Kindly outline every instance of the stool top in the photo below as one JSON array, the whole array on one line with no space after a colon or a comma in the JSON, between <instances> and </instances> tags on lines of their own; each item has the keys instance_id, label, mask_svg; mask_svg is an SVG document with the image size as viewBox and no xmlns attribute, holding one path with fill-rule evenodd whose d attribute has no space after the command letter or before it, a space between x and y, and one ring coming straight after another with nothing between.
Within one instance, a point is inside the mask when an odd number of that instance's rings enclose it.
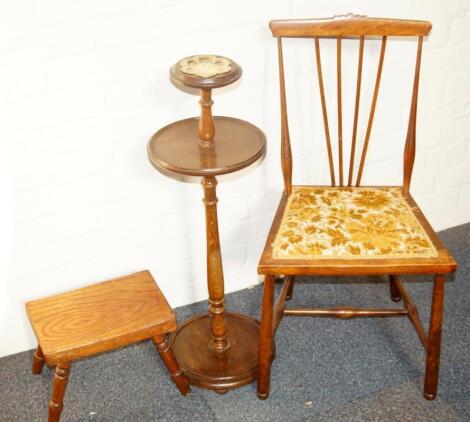
<instances>
[{"instance_id":1,"label":"stool top","mask_svg":"<svg viewBox=\"0 0 470 422\"><path fill-rule=\"evenodd\" d=\"M222 56L212 55L196 55L182 59L170 68L170 78L176 86L182 85L193 88L216 88L225 86L234 82L240 78L242 73L242 69L237 63L232 60Z\"/></svg>"},{"instance_id":2,"label":"stool top","mask_svg":"<svg viewBox=\"0 0 470 422\"><path fill-rule=\"evenodd\" d=\"M26 303L26 310L34 331L48 364L55 364L61 361L68 361L102 352L150 338L156 335L176 330L176 317L148 270L97 284L76 290Z\"/></svg>"}]
</instances>

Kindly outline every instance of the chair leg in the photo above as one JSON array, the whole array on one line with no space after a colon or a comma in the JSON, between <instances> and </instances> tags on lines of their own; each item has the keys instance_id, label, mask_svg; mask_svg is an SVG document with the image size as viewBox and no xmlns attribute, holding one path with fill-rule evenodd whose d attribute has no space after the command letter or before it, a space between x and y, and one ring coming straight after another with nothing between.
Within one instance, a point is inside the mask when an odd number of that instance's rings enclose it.
<instances>
[{"instance_id":1,"label":"chair leg","mask_svg":"<svg viewBox=\"0 0 470 422\"><path fill-rule=\"evenodd\" d=\"M68 380L70 364L70 362L62 362L57 364L53 383L51 400L49 402L49 415L48 422L58 422L63 408L63 400Z\"/></svg>"},{"instance_id":2,"label":"chair leg","mask_svg":"<svg viewBox=\"0 0 470 422\"><path fill-rule=\"evenodd\" d=\"M259 347L258 374L258 397L261 399L266 399L269 397L270 383L270 374L273 351L273 310L274 288L274 276L270 275L266 275L264 283L263 298L262 302Z\"/></svg>"},{"instance_id":3,"label":"chair leg","mask_svg":"<svg viewBox=\"0 0 470 422\"><path fill-rule=\"evenodd\" d=\"M293 296L294 286L295 281L295 277L293 276L291 276L291 282L287 291L286 298L286 300L291 300Z\"/></svg>"},{"instance_id":4,"label":"chair leg","mask_svg":"<svg viewBox=\"0 0 470 422\"><path fill-rule=\"evenodd\" d=\"M390 275L389 278L390 290L391 300L395 302L399 302L402 298L399 290L397 286L396 281L395 275Z\"/></svg>"},{"instance_id":5,"label":"chair leg","mask_svg":"<svg viewBox=\"0 0 470 422\"><path fill-rule=\"evenodd\" d=\"M429 331L426 354L426 363L424 387L424 397L429 400L433 400L437 394L439 370L442 323L443 315L444 289L444 284L445 280L443 275L436 275L433 288L433 293Z\"/></svg>"},{"instance_id":6,"label":"chair leg","mask_svg":"<svg viewBox=\"0 0 470 422\"><path fill-rule=\"evenodd\" d=\"M43 353L41 347L38 345L37 349L34 354L33 356L32 369L32 373L35 374L40 374L42 371L45 361Z\"/></svg>"},{"instance_id":7,"label":"chair leg","mask_svg":"<svg viewBox=\"0 0 470 422\"><path fill-rule=\"evenodd\" d=\"M189 384L186 376L182 373L178 364L171 349L169 342L166 335L162 334L158 335L155 335L152 339L158 351L161 358L169 372L173 381L181 393L181 394L186 395L189 391Z\"/></svg>"}]
</instances>

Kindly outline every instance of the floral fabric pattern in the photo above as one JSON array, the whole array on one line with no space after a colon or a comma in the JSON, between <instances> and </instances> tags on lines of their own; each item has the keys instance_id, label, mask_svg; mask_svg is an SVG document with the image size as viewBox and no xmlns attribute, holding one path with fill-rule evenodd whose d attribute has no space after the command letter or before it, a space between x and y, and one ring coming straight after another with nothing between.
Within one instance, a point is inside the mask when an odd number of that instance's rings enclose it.
<instances>
[{"instance_id":1,"label":"floral fabric pattern","mask_svg":"<svg viewBox=\"0 0 470 422\"><path fill-rule=\"evenodd\" d=\"M429 258L438 256L437 251L402 194L401 189L396 187L384 188L375 188L363 187L353 188L307 187L297 186L292 189L273 247L273 259L312 259L327 258L331 259L410 258Z\"/></svg>"}]
</instances>

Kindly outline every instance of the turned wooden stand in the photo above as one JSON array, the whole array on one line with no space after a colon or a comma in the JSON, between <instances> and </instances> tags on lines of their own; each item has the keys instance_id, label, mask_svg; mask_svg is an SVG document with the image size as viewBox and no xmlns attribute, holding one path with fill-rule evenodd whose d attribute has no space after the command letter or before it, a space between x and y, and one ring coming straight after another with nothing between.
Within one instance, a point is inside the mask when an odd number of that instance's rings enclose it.
<instances>
[{"instance_id":1,"label":"turned wooden stand","mask_svg":"<svg viewBox=\"0 0 470 422\"><path fill-rule=\"evenodd\" d=\"M170 70L171 80L177 87L199 89L201 112L200 117L178 121L159 130L150 140L148 146L149 160L155 168L167 176L183 181L201 180L203 189L206 220L207 266L207 279L209 295L209 314L196 316L178 326L170 341L176 358L191 384L224 393L228 390L250 383L257 378L257 360L259 332L259 322L244 315L225 312L223 271L217 217L216 176L235 172L260 162L264 157L266 149L266 139L262 131L248 122L228 117L212 117L212 89L225 86L239 79L242 71L236 63L226 58L215 56L194 56L177 62Z\"/></svg>"}]
</instances>

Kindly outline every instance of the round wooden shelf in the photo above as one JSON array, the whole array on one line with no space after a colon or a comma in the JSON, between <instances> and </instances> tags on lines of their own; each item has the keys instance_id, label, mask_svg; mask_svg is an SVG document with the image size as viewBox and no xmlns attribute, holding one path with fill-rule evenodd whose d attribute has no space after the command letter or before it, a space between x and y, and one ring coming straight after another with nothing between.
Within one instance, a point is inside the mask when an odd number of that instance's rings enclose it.
<instances>
[{"instance_id":1,"label":"round wooden shelf","mask_svg":"<svg viewBox=\"0 0 470 422\"><path fill-rule=\"evenodd\" d=\"M177 329L172 335L170 341L175 356L182 370L188 378L189 382L193 385L214 390L219 393L251 383L257 378L258 364L259 322L249 317L234 313L225 313L227 328L227 336L230 346L225 352L219 353L209 350L208 345L211 339L210 320L210 315L199 315L188 320L179 325Z\"/></svg>"},{"instance_id":2,"label":"round wooden shelf","mask_svg":"<svg viewBox=\"0 0 470 422\"><path fill-rule=\"evenodd\" d=\"M266 138L263 132L255 126L237 118L214 116L215 134L213 147L204 147L199 144L198 130L199 118L191 118L175 122L161 129L153 135L148 144L148 157L154 167L166 174L171 173L189 176L215 176L235 172L251 165L264 157L266 149Z\"/></svg>"}]
</instances>

